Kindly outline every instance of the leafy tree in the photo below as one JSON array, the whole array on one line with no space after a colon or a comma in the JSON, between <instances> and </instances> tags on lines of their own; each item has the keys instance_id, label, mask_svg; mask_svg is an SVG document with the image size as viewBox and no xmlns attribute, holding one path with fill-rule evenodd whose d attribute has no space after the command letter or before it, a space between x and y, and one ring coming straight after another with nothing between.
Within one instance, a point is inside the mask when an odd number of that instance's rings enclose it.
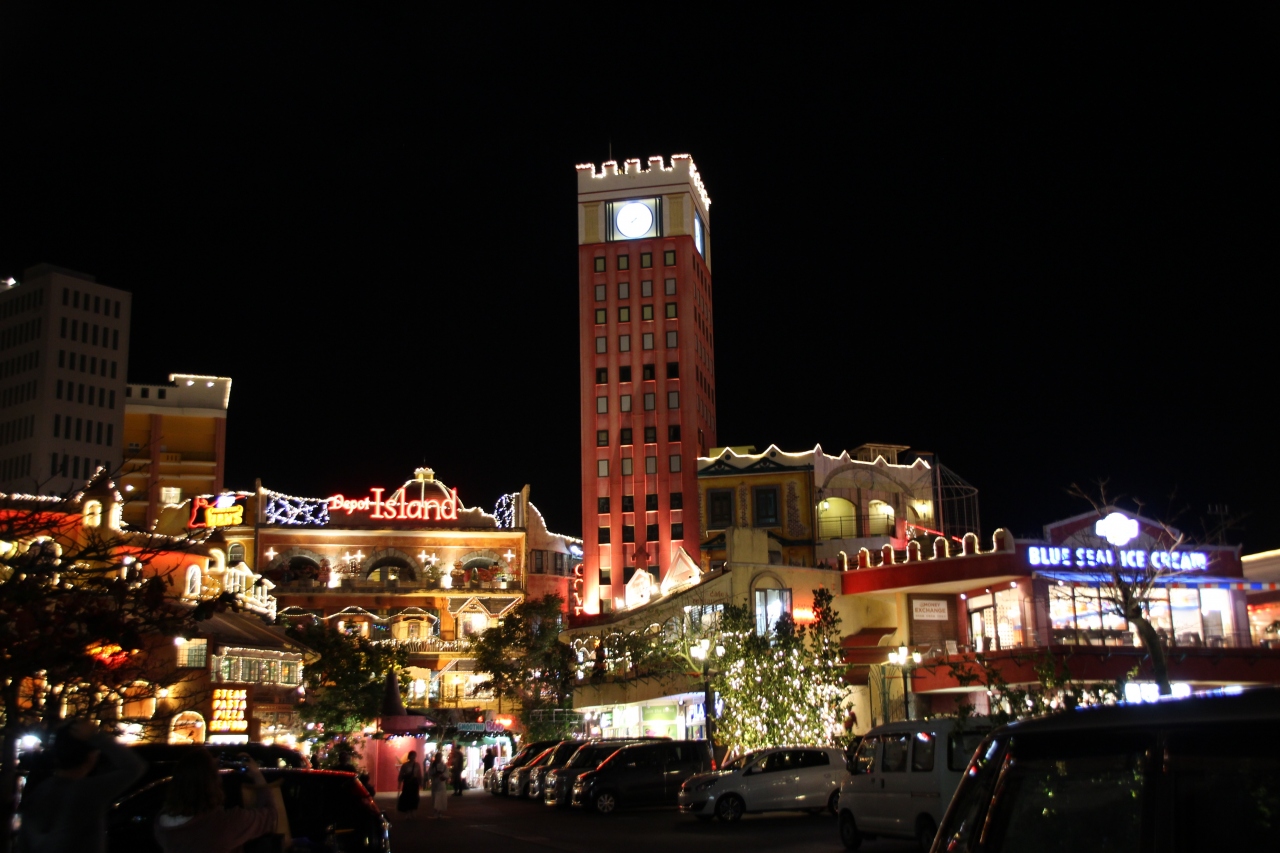
<instances>
[{"instance_id":1,"label":"leafy tree","mask_svg":"<svg viewBox=\"0 0 1280 853\"><path fill-rule=\"evenodd\" d=\"M746 606L726 605L721 621L723 653L719 661L720 673L713 682L724 701L724 711L717 724L716 742L738 752L784 744L836 744L842 737L840 702L847 689L843 681L845 666L841 659L839 640L839 619L832 610L832 594L823 588L814 591L815 622L809 629L796 625L786 613L778 621L774 630L762 636L757 634L754 610Z\"/></svg>"},{"instance_id":2,"label":"leafy tree","mask_svg":"<svg viewBox=\"0 0 1280 853\"><path fill-rule=\"evenodd\" d=\"M291 624L286 634L320 654L319 660L304 669L305 699L298 707L301 720L315 724L320 731L319 738L326 741L358 731L382 713L387 673L393 672L403 680L408 658L408 651L392 643L381 643L335 630L316 620Z\"/></svg>"},{"instance_id":3,"label":"leafy tree","mask_svg":"<svg viewBox=\"0 0 1280 853\"><path fill-rule=\"evenodd\" d=\"M540 599L526 599L508 612L499 625L484 632L473 647L477 671L490 676L484 686L491 687L497 696L515 703L522 725L530 738L559 735L564 724L553 715L535 712L571 708L575 674L574 661L570 648L559 641L564 602L559 595L549 595Z\"/></svg>"}]
</instances>

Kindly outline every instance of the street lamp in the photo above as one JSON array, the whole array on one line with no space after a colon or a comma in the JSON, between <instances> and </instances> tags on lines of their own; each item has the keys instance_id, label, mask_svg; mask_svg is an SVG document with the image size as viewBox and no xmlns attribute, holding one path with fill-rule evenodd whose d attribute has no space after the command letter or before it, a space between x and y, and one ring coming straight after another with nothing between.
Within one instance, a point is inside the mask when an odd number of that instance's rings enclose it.
<instances>
[{"instance_id":1,"label":"street lamp","mask_svg":"<svg viewBox=\"0 0 1280 853\"><path fill-rule=\"evenodd\" d=\"M703 638L690 648L691 657L702 662L703 674L704 710L704 723L708 742L714 743L715 714L714 695L710 680L713 673L711 669L711 661L713 657L717 658L724 655L726 649L721 645L712 646L709 639Z\"/></svg>"},{"instance_id":2,"label":"street lamp","mask_svg":"<svg viewBox=\"0 0 1280 853\"><path fill-rule=\"evenodd\" d=\"M923 661L920 652L912 652L903 644L896 652L890 652L888 656L888 664L898 666L902 675L904 687L904 702L908 722L912 719L911 690L911 671Z\"/></svg>"}]
</instances>

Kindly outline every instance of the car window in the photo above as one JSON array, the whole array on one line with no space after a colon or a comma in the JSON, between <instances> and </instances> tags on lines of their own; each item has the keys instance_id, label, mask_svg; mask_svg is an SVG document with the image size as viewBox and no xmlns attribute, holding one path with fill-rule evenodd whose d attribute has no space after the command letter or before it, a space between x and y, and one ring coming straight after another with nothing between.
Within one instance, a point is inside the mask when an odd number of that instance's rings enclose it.
<instances>
[{"instance_id":1,"label":"car window","mask_svg":"<svg viewBox=\"0 0 1280 853\"><path fill-rule=\"evenodd\" d=\"M798 763L798 767L818 767L830 765L830 760L829 756L825 751L817 750L802 750L797 753Z\"/></svg>"},{"instance_id":2,"label":"car window","mask_svg":"<svg viewBox=\"0 0 1280 853\"><path fill-rule=\"evenodd\" d=\"M928 732L919 732L914 735L912 754L912 772L931 772L934 767L934 760L936 736Z\"/></svg>"},{"instance_id":3,"label":"car window","mask_svg":"<svg viewBox=\"0 0 1280 853\"><path fill-rule=\"evenodd\" d=\"M1175 805L1172 810L1174 849L1178 851L1202 851L1220 846L1225 832L1229 832L1234 850L1280 850L1280 743L1275 736L1274 726L1242 725L1223 731L1176 733L1168 737L1167 748L1173 779Z\"/></svg>"},{"instance_id":4,"label":"car window","mask_svg":"<svg viewBox=\"0 0 1280 853\"><path fill-rule=\"evenodd\" d=\"M986 731L951 732L948 741L948 769L959 772L966 768L975 751L982 742L986 735Z\"/></svg>"},{"instance_id":5,"label":"car window","mask_svg":"<svg viewBox=\"0 0 1280 853\"><path fill-rule=\"evenodd\" d=\"M882 772L901 772L906 770L908 751L911 738L911 733L894 733L881 736L884 746L882 765Z\"/></svg>"},{"instance_id":6,"label":"car window","mask_svg":"<svg viewBox=\"0 0 1280 853\"><path fill-rule=\"evenodd\" d=\"M661 750L652 748L639 748L625 751L619 757L624 765L633 764L638 767L650 767L657 766L663 761L663 754Z\"/></svg>"},{"instance_id":7,"label":"car window","mask_svg":"<svg viewBox=\"0 0 1280 853\"><path fill-rule=\"evenodd\" d=\"M1008 853L1076 853L1083 850L1100 853L1144 850L1149 844L1154 825L1147 806L1151 759L1157 752L1153 733L1069 732L1013 737L1010 748L1014 760L1006 763L988 819L987 846Z\"/></svg>"},{"instance_id":8,"label":"car window","mask_svg":"<svg viewBox=\"0 0 1280 853\"><path fill-rule=\"evenodd\" d=\"M939 833L946 840L943 849L947 851L970 850L983 824L987 806L996 781L1001 764L1004 742L994 739L982 745L982 750L974 754L974 766L962 779Z\"/></svg>"},{"instance_id":9,"label":"car window","mask_svg":"<svg viewBox=\"0 0 1280 853\"><path fill-rule=\"evenodd\" d=\"M868 736L863 739L859 747L849 771L853 774L869 774L876 771L876 755L879 744L879 736Z\"/></svg>"}]
</instances>

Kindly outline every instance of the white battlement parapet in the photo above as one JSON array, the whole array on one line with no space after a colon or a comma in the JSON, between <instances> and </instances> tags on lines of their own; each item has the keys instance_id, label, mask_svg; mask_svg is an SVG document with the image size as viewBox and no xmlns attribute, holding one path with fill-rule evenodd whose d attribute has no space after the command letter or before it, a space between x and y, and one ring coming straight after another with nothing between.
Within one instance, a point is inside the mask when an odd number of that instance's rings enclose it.
<instances>
[{"instance_id":1,"label":"white battlement parapet","mask_svg":"<svg viewBox=\"0 0 1280 853\"><path fill-rule=\"evenodd\" d=\"M604 161L598 171L593 163L578 164L576 168L578 177L578 191L580 201L587 197L602 199L634 193L637 189L646 188L661 189L684 183L691 187L701 207L703 216L707 216L711 201L692 157L688 154L677 154L671 156L670 165L664 165L663 156L650 156L646 167L639 158L623 160L621 171L617 160Z\"/></svg>"}]
</instances>

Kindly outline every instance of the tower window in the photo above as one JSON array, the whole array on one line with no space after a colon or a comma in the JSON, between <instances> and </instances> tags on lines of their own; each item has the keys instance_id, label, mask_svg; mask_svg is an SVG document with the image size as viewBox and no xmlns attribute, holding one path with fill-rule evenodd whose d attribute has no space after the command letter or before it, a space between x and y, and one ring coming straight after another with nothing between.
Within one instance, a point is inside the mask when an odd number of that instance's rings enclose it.
<instances>
[{"instance_id":1,"label":"tower window","mask_svg":"<svg viewBox=\"0 0 1280 853\"><path fill-rule=\"evenodd\" d=\"M659 526L656 524L651 524L646 526L646 541L651 542L656 542L659 538Z\"/></svg>"},{"instance_id":2,"label":"tower window","mask_svg":"<svg viewBox=\"0 0 1280 853\"><path fill-rule=\"evenodd\" d=\"M677 318L677 303L670 302L665 304L665 316L668 318Z\"/></svg>"},{"instance_id":3,"label":"tower window","mask_svg":"<svg viewBox=\"0 0 1280 853\"><path fill-rule=\"evenodd\" d=\"M668 441L673 442L679 442L681 439L681 430L679 425L669 425L668 430Z\"/></svg>"},{"instance_id":4,"label":"tower window","mask_svg":"<svg viewBox=\"0 0 1280 853\"><path fill-rule=\"evenodd\" d=\"M634 512L634 495L624 495L622 498L622 511L625 513L630 512Z\"/></svg>"},{"instance_id":5,"label":"tower window","mask_svg":"<svg viewBox=\"0 0 1280 853\"><path fill-rule=\"evenodd\" d=\"M676 262L676 252L673 250L666 250L664 253L664 264L667 266L673 266Z\"/></svg>"},{"instance_id":6,"label":"tower window","mask_svg":"<svg viewBox=\"0 0 1280 853\"><path fill-rule=\"evenodd\" d=\"M657 457L651 455L645 457L646 474L657 474Z\"/></svg>"},{"instance_id":7,"label":"tower window","mask_svg":"<svg viewBox=\"0 0 1280 853\"><path fill-rule=\"evenodd\" d=\"M606 544L610 544L610 527L599 527L598 529L597 540L598 544L602 545Z\"/></svg>"},{"instance_id":8,"label":"tower window","mask_svg":"<svg viewBox=\"0 0 1280 853\"><path fill-rule=\"evenodd\" d=\"M608 373L607 368L597 368L595 374L595 380L596 384L606 384L608 381Z\"/></svg>"},{"instance_id":9,"label":"tower window","mask_svg":"<svg viewBox=\"0 0 1280 853\"><path fill-rule=\"evenodd\" d=\"M630 298L629 287L629 282L618 282L618 298L624 300Z\"/></svg>"},{"instance_id":10,"label":"tower window","mask_svg":"<svg viewBox=\"0 0 1280 853\"><path fill-rule=\"evenodd\" d=\"M643 280L641 283L641 295L645 298L652 297L653 293L652 280Z\"/></svg>"},{"instance_id":11,"label":"tower window","mask_svg":"<svg viewBox=\"0 0 1280 853\"><path fill-rule=\"evenodd\" d=\"M666 295L675 295L676 291L676 278L667 278L665 281L665 291Z\"/></svg>"},{"instance_id":12,"label":"tower window","mask_svg":"<svg viewBox=\"0 0 1280 853\"><path fill-rule=\"evenodd\" d=\"M667 362L666 378L671 379L678 379L680 374L678 362Z\"/></svg>"},{"instance_id":13,"label":"tower window","mask_svg":"<svg viewBox=\"0 0 1280 853\"><path fill-rule=\"evenodd\" d=\"M597 430L597 447L605 447L609 445L608 430Z\"/></svg>"},{"instance_id":14,"label":"tower window","mask_svg":"<svg viewBox=\"0 0 1280 853\"><path fill-rule=\"evenodd\" d=\"M642 350L654 350L654 337L653 333L642 333ZM651 306L647 306L650 310L651 314Z\"/></svg>"},{"instance_id":15,"label":"tower window","mask_svg":"<svg viewBox=\"0 0 1280 853\"><path fill-rule=\"evenodd\" d=\"M668 391L668 409L679 409L679 391Z\"/></svg>"},{"instance_id":16,"label":"tower window","mask_svg":"<svg viewBox=\"0 0 1280 853\"><path fill-rule=\"evenodd\" d=\"M642 316L642 320L653 320L654 318L653 304L645 304L641 306Z\"/></svg>"},{"instance_id":17,"label":"tower window","mask_svg":"<svg viewBox=\"0 0 1280 853\"><path fill-rule=\"evenodd\" d=\"M596 257L594 260L594 270L598 273L602 273L606 271L606 259L603 257Z\"/></svg>"},{"instance_id":18,"label":"tower window","mask_svg":"<svg viewBox=\"0 0 1280 853\"><path fill-rule=\"evenodd\" d=\"M631 349L631 335L619 335L619 352L629 352Z\"/></svg>"},{"instance_id":19,"label":"tower window","mask_svg":"<svg viewBox=\"0 0 1280 853\"><path fill-rule=\"evenodd\" d=\"M646 511L656 511L659 509L658 502L658 495L655 493L651 494L647 494L645 502Z\"/></svg>"},{"instance_id":20,"label":"tower window","mask_svg":"<svg viewBox=\"0 0 1280 853\"><path fill-rule=\"evenodd\" d=\"M633 444L633 432L632 428L622 428L620 431L620 445L626 446Z\"/></svg>"},{"instance_id":21,"label":"tower window","mask_svg":"<svg viewBox=\"0 0 1280 853\"><path fill-rule=\"evenodd\" d=\"M607 338L603 336L596 337L596 353L607 353Z\"/></svg>"},{"instance_id":22,"label":"tower window","mask_svg":"<svg viewBox=\"0 0 1280 853\"><path fill-rule=\"evenodd\" d=\"M669 509L683 509L683 494L680 492L672 492L669 496Z\"/></svg>"},{"instance_id":23,"label":"tower window","mask_svg":"<svg viewBox=\"0 0 1280 853\"><path fill-rule=\"evenodd\" d=\"M652 268L652 252L642 252L640 255L640 264L642 268Z\"/></svg>"},{"instance_id":24,"label":"tower window","mask_svg":"<svg viewBox=\"0 0 1280 853\"><path fill-rule=\"evenodd\" d=\"M670 472L675 473L680 472L681 468L681 456L678 454L671 454L669 458L669 468Z\"/></svg>"},{"instance_id":25,"label":"tower window","mask_svg":"<svg viewBox=\"0 0 1280 853\"><path fill-rule=\"evenodd\" d=\"M608 477L608 459L602 459L597 461L597 471L598 477Z\"/></svg>"},{"instance_id":26,"label":"tower window","mask_svg":"<svg viewBox=\"0 0 1280 853\"><path fill-rule=\"evenodd\" d=\"M642 366L643 380L648 381L654 380L656 378L655 373L656 375L655 365L651 364L646 364Z\"/></svg>"},{"instance_id":27,"label":"tower window","mask_svg":"<svg viewBox=\"0 0 1280 853\"><path fill-rule=\"evenodd\" d=\"M676 331L673 330L666 333L666 347L669 349L675 349L678 345L678 339Z\"/></svg>"},{"instance_id":28,"label":"tower window","mask_svg":"<svg viewBox=\"0 0 1280 853\"><path fill-rule=\"evenodd\" d=\"M624 476L631 476L633 473L633 462L631 457L623 457L621 460L621 474Z\"/></svg>"},{"instance_id":29,"label":"tower window","mask_svg":"<svg viewBox=\"0 0 1280 853\"><path fill-rule=\"evenodd\" d=\"M653 393L646 393L644 396L644 410L649 411L656 409L656 395Z\"/></svg>"},{"instance_id":30,"label":"tower window","mask_svg":"<svg viewBox=\"0 0 1280 853\"><path fill-rule=\"evenodd\" d=\"M603 414L608 412L607 400L608 400L607 396L597 396L597 413Z\"/></svg>"},{"instance_id":31,"label":"tower window","mask_svg":"<svg viewBox=\"0 0 1280 853\"><path fill-rule=\"evenodd\" d=\"M630 322L630 306L624 306L619 308L619 322Z\"/></svg>"},{"instance_id":32,"label":"tower window","mask_svg":"<svg viewBox=\"0 0 1280 853\"><path fill-rule=\"evenodd\" d=\"M635 540L635 529L634 525L624 525L622 529L622 542L627 543L633 543Z\"/></svg>"},{"instance_id":33,"label":"tower window","mask_svg":"<svg viewBox=\"0 0 1280 853\"><path fill-rule=\"evenodd\" d=\"M599 513L610 513L610 497L599 497L597 500L597 509Z\"/></svg>"},{"instance_id":34,"label":"tower window","mask_svg":"<svg viewBox=\"0 0 1280 853\"><path fill-rule=\"evenodd\" d=\"M644 440L646 444L652 444L656 443L656 427L650 426L644 428Z\"/></svg>"},{"instance_id":35,"label":"tower window","mask_svg":"<svg viewBox=\"0 0 1280 853\"><path fill-rule=\"evenodd\" d=\"M632 409L632 395L620 395L620 412L630 412Z\"/></svg>"},{"instance_id":36,"label":"tower window","mask_svg":"<svg viewBox=\"0 0 1280 853\"><path fill-rule=\"evenodd\" d=\"M617 266L618 270L629 270L629 255L625 254L622 254L617 257Z\"/></svg>"},{"instance_id":37,"label":"tower window","mask_svg":"<svg viewBox=\"0 0 1280 853\"><path fill-rule=\"evenodd\" d=\"M595 285L595 301L605 301L606 297L606 285L602 284Z\"/></svg>"},{"instance_id":38,"label":"tower window","mask_svg":"<svg viewBox=\"0 0 1280 853\"><path fill-rule=\"evenodd\" d=\"M595 309L595 324L602 325L607 322L607 314L606 309Z\"/></svg>"},{"instance_id":39,"label":"tower window","mask_svg":"<svg viewBox=\"0 0 1280 853\"><path fill-rule=\"evenodd\" d=\"M671 526L671 540L683 540L683 523L673 523Z\"/></svg>"},{"instance_id":40,"label":"tower window","mask_svg":"<svg viewBox=\"0 0 1280 853\"><path fill-rule=\"evenodd\" d=\"M631 366L619 366L619 382L632 382L632 370Z\"/></svg>"}]
</instances>

